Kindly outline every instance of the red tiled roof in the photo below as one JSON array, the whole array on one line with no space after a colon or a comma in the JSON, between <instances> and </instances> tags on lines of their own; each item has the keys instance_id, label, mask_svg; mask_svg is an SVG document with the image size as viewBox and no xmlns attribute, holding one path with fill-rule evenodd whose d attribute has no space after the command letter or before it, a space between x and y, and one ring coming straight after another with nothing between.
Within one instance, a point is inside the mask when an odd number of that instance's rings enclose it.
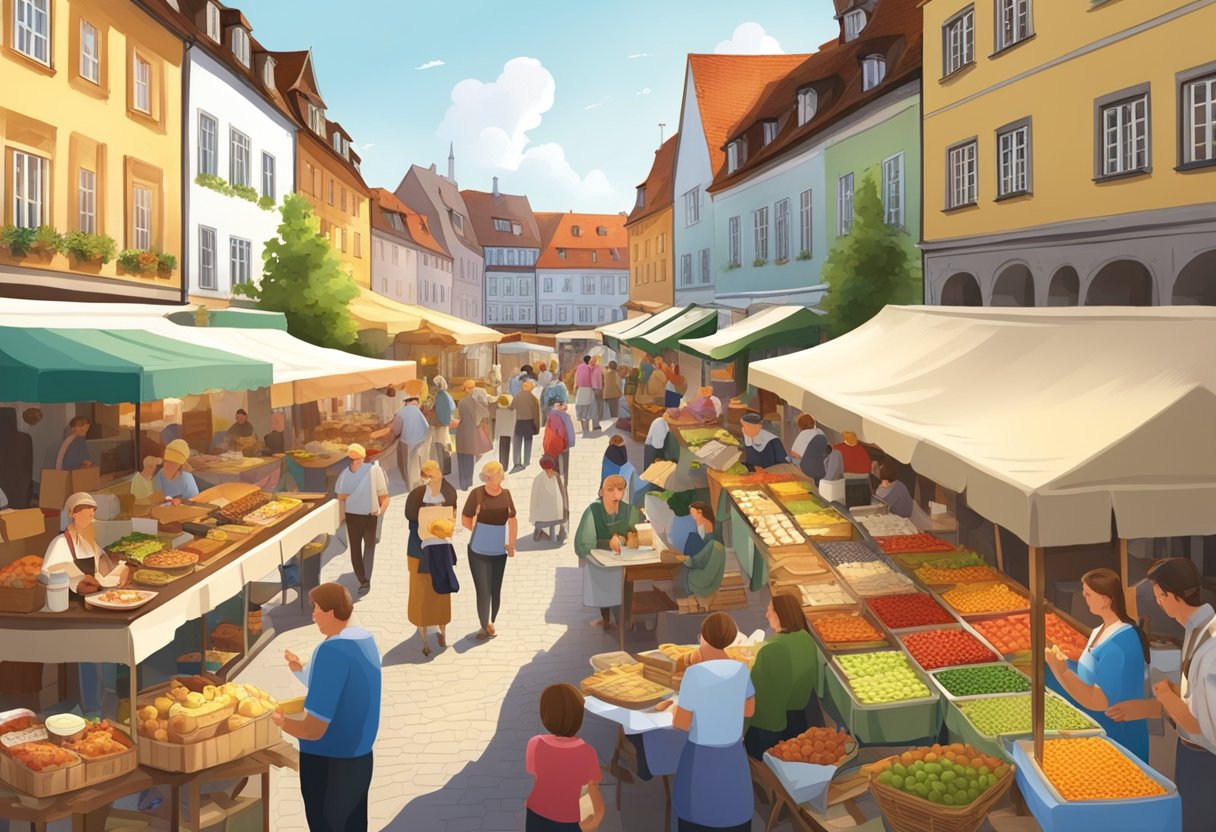
<instances>
[{"instance_id":1,"label":"red tiled roof","mask_svg":"<svg viewBox=\"0 0 1216 832\"><path fill-rule=\"evenodd\" d=\"M842 36L803 62L772 88L737 121L725 141L747 134L749 152L744 164L731 175L723 167L715 170L715 178L708 190L714 192L747 179L770 162L801 147L804 143L890 92L920 77L922 61L922 14L919 0L880 0L866 26L855 41L845 43ZM862 58L872 54L882 54L887 60L887 71L882 83L867 92L862 90ZM815 116L801 128L797 124L797 91L808 86L816 88L820 100ZM778 120L778 135L768 146L763 146L757 124L766 119Z\"/></svg>"},{"instance_id":2,"label":"red tiled roof","mask_svg":"<svg viewBox=\"0 0 1216 832\"><path fill-rule=\"evenodd\" d=\"M740 119L768 90L809 57L805 54L793 55L745 55L689 54L688 67L692 74L704 136L708 149L712 171L715 176L725 167L726 159L724 147L728 138L734 131ZM685 136L685 140L694 140L693 136Z\"/></svg>"},{"instance_id":3,"label":"red tiled roof","mask_svg":"<svg viewBox=\"0 0 1216 832\"><path fill-rule=\"evenodd\" d=\"M604 269L629 270L628 237L625 227L626 216L619 214L536 213L536 219L544 245L536 265L538 269ZM606 229L607 235L600 235L596 230L602 227ZM577 226L581 234L575 236L573 229Z\"/></svg>"},{"instance_id":4,"label":"red tiled roof","mask_svg":"<svg viewBox=\"0 0 1216 832\"><path fill-rule=\"evenodd\" d=\"M479 243L485 247L539 248L541 244L541 235L527 196L499 193L496 197L493 193L462 189L461 196L468 210L475 235ZM521 234L517 236L511 231L497 231L494 227L494 218L517 223L521 226Z\"/></svg>"},{"instance_id":5,"label":"red tiled roof","mask_svg":"<svg viewBox=\"0 0 1216 832\"><path fill-rule=\"evenodd\" d=\"M627 226L653 215L671 206L673 202L672 183L678 135L674 134L656 151L653 163L646 180L638 187L643 189L644 203L640 206L635 205L626 222Z\"/></svg>"},{"instance_id":6,"label":"red tiled roof","mask_svg":"<svg viewBox=\"0 0 1216 832\"><path fill-rule=\"evenodd\" d=\"M450 258L449 254L430 232L426 219L403 203L391 192L382 188L372 188L371 222L374 229L408 241L420 247ZM385 216L385 212L395 213L401 217L404 230L398 229L390 223Z\"/></svg>"}]
</instances>

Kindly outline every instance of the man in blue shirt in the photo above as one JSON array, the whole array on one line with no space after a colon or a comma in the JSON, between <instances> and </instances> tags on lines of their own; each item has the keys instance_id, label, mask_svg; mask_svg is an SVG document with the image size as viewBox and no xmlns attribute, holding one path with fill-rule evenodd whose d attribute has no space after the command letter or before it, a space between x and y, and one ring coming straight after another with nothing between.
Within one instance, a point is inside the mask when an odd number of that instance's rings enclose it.
<instances>
[{"instance_id":1,"label":"man in blue shirt","mask_svg":"<svg viewBox=\"0 0 1216 832\"><path fill-rule=\"evenodd\" d=\"M282 730L300 741L300 784L308 824L311 832L351 832L368 829L368 799L373 770L373 747L379 726L381 691L381 659L372 635L363 628L349 626L354 607L349 592L339 583L325 583L308 593L314 605L312 619L326 639L316 648L307 672L297 656L288 651L283 654L291 670L308 685L304 719L286 719L277 711L272 717Z\"/></svg>"}]
</instances>

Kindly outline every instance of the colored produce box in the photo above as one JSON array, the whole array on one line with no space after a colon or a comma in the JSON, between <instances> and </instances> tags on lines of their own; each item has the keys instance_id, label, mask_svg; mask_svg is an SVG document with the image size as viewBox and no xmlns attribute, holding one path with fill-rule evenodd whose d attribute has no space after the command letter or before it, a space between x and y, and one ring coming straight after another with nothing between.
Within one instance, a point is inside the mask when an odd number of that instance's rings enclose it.
<instances>
[{"instance_id":1,"label":"colored produce box","mask_svg":"<svg viewBox=\"0 0 1216 832\"><path fill-rule=\"evenodd\" d=\"M905 743L937 736L942 726L942 712L938 695L930 689L925 680L907 660L906 656L896 651L881 651L877 653L858 654L835 657L825 669L822 686L829 709L847 725L851 734L861 743L882 745ZM864 657L884 657L872 666L868 666ZM861 675L885 666L887 673L873 672L869 676ZM850 671L840 667L841 660L849 664ZM850 672L858 678L850 680L845 674ZM859 684L863 693L857 693L853 686ZM869 703L861 701L862 696L875 702ZM858 680L872 677L870 683ZM890 702L896 696L917 698L902 698Z\"/></svg>"},{"instance_id":2,"label":"colored produce box","mask_svg":"<svg viewBox=\"0 0 1216 832\"><path fill-rule=\"evenodd\" d=\"M878 550L866 543L855 541L840 541L838 542L826 542L814 544L824 558L834 565L845 563L857 563L877 561L887 563L885 559Z\"/></svg>"},{"instance_id":3,"label":"colored produce box","mask_svg":"<svg viewBox=\"0 0 1216 832\"><path fill-rule=\"evenodd\" d=\"M915 575L922 583L932 586L938 586L950 584L961 584L998 581L1001 577L1000 573L991 567L986 566L971 566L954 569L946 569L930 566L925 566L915 570Z\"/></svg>"},{"instance_id":4,"label":"colored produce box","mask_svg":"<svg viewBox=\"0 0 1216 832\"><path fill-rule=\"evenodd\" d=\"M995 694L1030 692L1031 686L1029 678L1005 664L990 664L948 669L936 671L931 674L940 687L953 699Z\"/></svg>"},{"instance_id":5,"label":"colored produce box","mask_svg":"<svg viewBox=\"0 0 1216 832\"><path fill-rule=\"evenodd\" d=\"M909 591L915 587L912 581L905 576L896 572L883 561L869 561L865 562L846 562L837 564L836 569L843 580L857 593L866 596L884 595Z\"/></svg>"},{"instance_id":6,"label":"colored produce box","mask_svg":"<svg viewBox=\"0 0 1216 832\"><path fill-rule=\"evenodd\" d=\"M1007 655L1030 649L1030 614L1013 614L974 621L973 625L979 634L1002 654ZM1078 660L1088 640L1054 612L1045 616L1047 643L1060 646L1070 659Z\"/></svg>"},{"instance_id":7,"label":"colored produce box","mask_svg":"<svg viewBox=\"0 0 1216 832\"><path fill-rule=\"evenodd\" d=\"M901 640L911 656L926 670L998 661L1000 657L996 655L972 634L964 630L956 628L914 632L903 636Z\"/></svg>"},{"instance_id":8,"label":"colored produce box","mask_svg":"<svg viewBox=\"0 0 1216 832\"><path fill-rule=\"evenodd\" d=\"M946 708L945 721L952 738L969 743L992 755L1009 758L1007 739L1028 736L1032 732L1030 693L1000 695L955 701ZM1090 734L1102 734L1101 729L1084 714L1053 692L1047 691L1045 698L1045 732L1056 736L1062 731Z\"/></svg>"},{"instance_id":9,"label":"colored produce box","mask_svg":"<svg viewBox=\"0 0 1216 832\"><path fill-rule=\"evenodd\" d=\"M943 601L962 615L980 615L990 613L1023 610L1029 608L1029 599L1002 582L993 584L973 586L958 586L942 594Z\"/></svg>"},{"instance_id":10,"label":"colored produce box","mask_svg":"<svg viewBox=\"0 0 1216 832\"><path fill-rule=\"evenodd\" d=\"M1117 800L1161 796L1167 793L1163 786L1145 773L1107 739L1100 737L1051 739L1045 742L1041 767L1049 782L1066 801Z\"/></svg>"},{"instance_id":11,"label":"colored produce box","mask_svg":"<svg viewBox=\"0 0 1216 832\"><path fill-rule=\"evenodd\" d=\"M808 615L809 623L828 648L845 647L851 645L886 643L886 635L864 616L844 613L827 613Z\"/></svg>"},{"instance_id":12,"label":"colored produce box","mask_svg":"<svg viewBox=\"0 0 1216 832\"><path fill-rule=\"evenodd\" d=\"M879 536L873 539L886 554L946 553L954 551L955 547L948 542L929 533L918 533L920 534Z\"/></svg>"},{"instance_id":13,"label":"colored produce box","mask_svg":"<svg viewBox=\"0 0 1216 832\"><path fill-rule=\"evenodd\" d=\"M859 702L870 705L885 704L930 696L931 692L908 662L907 657L898 651L882 651L878 652L838 656L837 660L851 689Z\"/></svg>"},{"instance_id":14,"label":"colored produce box","mask_svg":"<svg viewBox=\"0 0 1216 832\"><path fill-rule=\"evenodd\" d=\"M867 601L870 608L878 619L891 629L902 629L932 625L954 623L954 617L929 595L922 593L908 593L875 597Z\"/></svg>"}]
</instances>

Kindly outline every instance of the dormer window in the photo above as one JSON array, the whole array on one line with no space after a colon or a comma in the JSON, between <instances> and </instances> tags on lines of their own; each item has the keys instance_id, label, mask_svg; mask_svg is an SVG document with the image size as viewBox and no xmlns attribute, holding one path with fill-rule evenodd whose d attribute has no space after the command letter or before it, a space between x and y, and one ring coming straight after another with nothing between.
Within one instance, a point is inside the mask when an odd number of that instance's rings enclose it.
<instances>
[{"instance_id":1,"label":"dormer window","mask_svg":"<svg viewBox=\"0 0 1216 832\"><path fill-rule=\"evenodd\" d=\"M262 75L265 86L272 89L274 88L276 62L274 58L267 56L264 61Z\"/></svg>"},{"instance_id":2,"label":"dormer window","mask_svg":"<svg viewBox=\"0 0 1216 832\"><path fill-rule=\"evenodd\" d=\"M493 223L494 230L498 232L510 232L511 228L511 225L509 220L494 218Z\"/></svg>"},{"instance_id":3,"label":"dormer window","mask_svg":"<svg viewBox=\"0 0 1216 832\"><path fill-rule=\"evenodd\" d=\"M862 10L858 9L847 12L844 18L844 22L845 42L854 41L860 34L867 24L866 13Z\"/></svg>"},{"instance_id":4,"label":"dormer window","mask_svg":"<svg viewBox=\"0 0 1216 832\"><path fill-rule=\"evenodd\" d=\"M809 122L816 114L817 106L817 92L813 89L808 88L799 91L797 96L798 116L798 125L802 126Z\"/></svg>"},{"instance_id":5,"label":"dormer window","mask_svg":"<svg viewBox=\"0 0 1216 832\"><path fill-rule=\"evenodd\" d=\"M864 58L862 62L863 77L862 82L864 92L870 90L882 83L886 74L886 62L884 57L880 55L871 55Z\"/></svg>"},{"instance_id":6,"label":"dormer window","mask_svg":"<svg viewBox=\"0 0 1216 832\"><path fill-rule=\"evenodd\" d=\"M311 130L319 136L324 137L325 133L325 111L311 102L307 102L307 111L308 123Z\"/></svg>"},{"instance_id":7,"label":"dormer window","mask_svg":"<svg viewBox=\"0 0 1216 832\"><path fill-rule=\"evenodd\" d=\"M394 212L384 212L385 216L392 227L399 231L405 231L401 216Z\"/></svg>"},{"instance_id":8,"label":"dormer window","mask_svg":"<svg viewBox=\"0 0 1216 832\"><path fill-rule=\"evenodd\" d=\"M778 121L770 119L762 121L763 139L763 145L766 146L776 139L778 131Z\"/></svg>"},{"instance_id":9,"label":"dormer window","mask_svg":"<svg viewBox=\"0 0 1216 832\"><path fill-rule=\"evenodd\" d=\"M452 212L451 215L453 225L457 231L463 233L464 227L464 219L462 215L456 212Z\"/></svg>"},{"instance_id":10,"label":"dormer window","mask_svg":"<svg viewBox=\"0 0 1216 832\"><path fill-rule=\"evenodd\" d=\"M727 157L728 175L736 172L743 163L744 159L744 151L743 140L739 139L729 143L727 147Z\"/></svg>"},{"instance_id":11,"label":"dormer window","mask_svg":"<svg viewBox=\"0 0 1216 832\"><path fill-rule=\"evenodd\" d=\"M608 236L608 229L604 226L597 226L596 232L598 236Z\"/></svg>"},{"instance_id":12,"label":"dormer window","mask_svg":"<svg viewBox=\"0 0 1216 832\"><path fill-rule=\"evenodd\" d=\"M513 222L511 230L514 236L522 236L522 225L517 222Z\"/></svg>"},{"instance_id":13,"label":"dormer window","mask_svg":"<svg viewBox=\"0 0 1216 832\"><path fill-rule=\"evenodd\" d=\"M213 3L208 3L206 7L206 32L208 37L217 43L222 43L222 34L221 15L219 7Z\"/></svg>"},{"instance_id":14,"label":"dormer window","mask_svg":"<svg viewBox=\"0 0 1216 832\"><path fill-rule=\"evenodd\" d=\"M233 28L232 33L232 50L234 55L241 64L247 67L250 67L250 48L249 33L243 28L239 26Z\"/></svg>"},{"instance_id":15,"label":"dormer window","mask_svg":"<svg viewBox=\"0 0 1216 832\"><path fill-rule=\"evenodd\" d=\"M591 258L593 263L598 263L598 251L594 250L591 253Z\"/></svg>"},{"instance_id":16,"label":"dormer window","mask_svg":"<svg viewBox=\"0 0 1216 832\"><path fill-rule=\"evenodd\" d=\"M575 237L581 237L581 230L580 226L576 225L572 227L572 235Z\"/></svg>"},{"instance_id":17,"label":"dormer window","mask_svg":"<svg viewBox=\"0 0 1216 832\"><path fill-rule=\"evenodd\" d=\"M641 187L637 189L637 197L635 207L639 209L643 208L645 205L645 187Z\"/></svg>"},{"instance_id":18,"label":"dormer window","mask_svg":"<svg viewBox=\"0 0 1216 832\"><path fill-rule=\"evenodd\" d=\"M559 259L566 260L566 249L562 248L558 248L557 251Z\"/></svg>"}]
</instances>

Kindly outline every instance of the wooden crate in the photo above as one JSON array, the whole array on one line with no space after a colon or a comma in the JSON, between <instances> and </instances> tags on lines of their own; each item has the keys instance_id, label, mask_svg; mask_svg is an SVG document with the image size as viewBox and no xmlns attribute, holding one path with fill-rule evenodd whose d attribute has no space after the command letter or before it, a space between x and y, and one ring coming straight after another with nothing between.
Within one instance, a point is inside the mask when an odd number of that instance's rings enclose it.
<instances>
[{"instance_id":1,"label":"wooden crate","mask_svg":"<svg viewBox=\"0 0 1216 832\"><path fill-rule=\"evenodd\" d=\"M52 797L85 787L85 766L79 762L69 766L49 771L36 772L21 764L6 754L0 756L0 779L19 792L37 798Z\"/></svg>"},{"instance_id":2,"label":"wooden crate","mask_svg":"<svg viewBox=\"0 0 1216 832\"><path fill-rule=\"evenodd\" d=\"M0 612L11 613L28 613L41 610L46 602L46 586L37 583L32 589L23 589L12 587L0 587Z\"/></svg>"},{"instance_id":3,"label":"wooden crate","mask_svg":"<svg viewBox=\"0 0 1216 832\"><path fill-rule=\"evenodd\" d=\"M278 744L282 737L280 728L272 721L269 714L263 714L235 731L220 734L212 738L189 744L159 742L146 737L141 737L138 746L138 764L168 772L192 773L240 759L256 751Z\"/></svg>"},{"instance_id":4,"label":"wooden crate","mask_svg":"<svg viewBox=\"0 0 1216 832\"><path fill-rule=\"evenodd\" d=\"M125 751L119 752L102 757L92 758L81 755L84 781L82 787L93 786L116 778L135 770L138 764L138 760L135 747L130 745Z\"/></svg>"}]
</instances>

